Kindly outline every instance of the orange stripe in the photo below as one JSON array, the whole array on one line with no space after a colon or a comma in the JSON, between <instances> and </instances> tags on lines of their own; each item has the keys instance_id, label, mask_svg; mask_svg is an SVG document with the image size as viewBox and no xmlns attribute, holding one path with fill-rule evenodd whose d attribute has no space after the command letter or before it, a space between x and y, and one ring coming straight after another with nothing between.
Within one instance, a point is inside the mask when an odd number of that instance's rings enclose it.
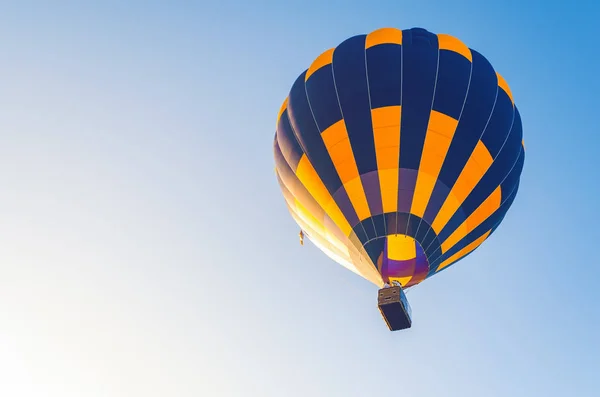
<instances>
[{"instance_id":1,"label":"orange stripe","mask_svg":"<svg viewBox=\"0 0 600 397\"><path fill-rule=\"evenodd\" d=\"M475 148L452 189L437 215L432 225L434 232L439 233L462 204L467 197L481 179L492 163L493 159L490 153L481 140L477 144Z\"/></svg>"},{"instance_id":2,"label":"orange stripe","mask_svg":"<svg viewBox=\"0 0 600 397\"><path fill-rule=\"evenodd\" d=\"M322 134L323 140L333 163L347 192L349 198L358 216L361 221L371 216L369 207L350 142L344 120L342 119L325 130Z\"/></svg>"},{"instance_id":3,"label":"orange stripe","mask_svg":"<svg viewBox=\"0 0 600 397\"><path fill-rule=\"evenodd\" d=\"M421 161L419 167L414 195L411 207L411 213L422 218L424 214L429 201L440 171L458 124L458 121L442 113L436 111L432 111L430 117L428 128L424 144Z\"/></svg>"},{"instance_id":4,"label":"orange stripe","mask_svg":"<svg viewBox=\"0 0 600 397\"><path fill-rule=\"evenodd\" d=\"M438 44L440 50L449 50L457 53L463 56L471 62L472 62L472 55L470 49L461 41L455 37L445 34L438 34Z\"/></svg>"},{"instance_id":5,"label":"orange stripe","mask_svg":"<svg viewBox=\"0 0 600 397\"><path fill-rule=\"evenodd\" d=\"M402 31L398 29L394 28L382 28L372 32L367 35L366 39L365 48L367 49L377 45L384 44L395 44L402 45Z\"/></svg>"},{"instance_id":6,"label":"orange stripe","mask_svg":"<svg viewBox=\"0 0 600 397\"><path fill-rule=\"evenodd\" d=\"M316 58L308 69L305 75L305 81L307 81L311 75L319 69L323 67L332 63L334 48L331 48L320 55Z\"/></svg>"},{"instance_id":7,"label":"orange stripe","mask_svg":"<svg viewBox=\"0 0 600 397\"><path fill-rule=\"evenodd\" d=\"M498 73L496 73L497 75L498 83L499 87L503 89L509 97L511 101L513 104L514 106L514 101L513 96L508 84L504 78Z\"/></svg>"},{"instance_id":8,"label":"orange stripe","mask_svg":"<svg viewBox=\"0 0 600 397\"><path fill-rule=\"evenodd\" d=\"M500 207L502 194L500 186L499 185L489 197L482 203L441 245L442 252L445 253L468 234L474 230Z\"/></svg>"},{"instance_id":9,"label":"orange stripe","mask_svg":"<svg viewBox=\"0 0 600 397\"><path fill-rule=\"evenodd\" d=\"M391 106L372 109L372 120L376 157L384 212L395 212L397 207L399 165L400 126L401 124L401 106Z\"/></svg>"},{"instance_id":10,"label":"orange stripe","mask_svg":"<svg viewBox=\"0 0 600 397\"><path fill-rule=\"evenodd\" d=\"M296 172L298 178L319 205L324 209L327 214L342 231L347 236L351 235L352 228L335 202L312 165L304 153L303 154L298 165Z\"/></svg>"}]
</instances>

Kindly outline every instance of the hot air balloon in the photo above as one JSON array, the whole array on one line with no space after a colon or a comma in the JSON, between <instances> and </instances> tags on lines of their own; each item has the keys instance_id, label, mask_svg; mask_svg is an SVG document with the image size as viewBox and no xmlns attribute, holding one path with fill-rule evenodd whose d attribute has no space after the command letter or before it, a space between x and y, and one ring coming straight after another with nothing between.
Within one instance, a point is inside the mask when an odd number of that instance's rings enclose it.
<instances>
[{"instance_id":1,"label":"hot air balloon","mask_svg":"<svg viewBox=\"0 0 600 397\"><path fill-rule=\"evenodd\" d=\"M274 150L276 176L290 214L309 240L333 260L379 287L378 306L390 330L410 328L412 319L404 291L448 268L474 251L498 228L516 196L524 161L521 119L508 84L485 57L453 36L433 33L421 28L406 29L384 28L367 34L357 35L322 53L294 82L277 116Z\"/></svg>"}]
</instances>

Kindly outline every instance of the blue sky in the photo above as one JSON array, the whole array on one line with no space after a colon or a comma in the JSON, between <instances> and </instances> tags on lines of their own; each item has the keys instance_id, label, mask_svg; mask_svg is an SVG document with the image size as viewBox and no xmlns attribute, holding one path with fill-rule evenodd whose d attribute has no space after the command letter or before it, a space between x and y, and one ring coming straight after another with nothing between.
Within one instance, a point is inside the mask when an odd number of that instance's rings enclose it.
<instances>
[{"instance_id":1,"label":"blue sky","mask_svg":"<svg viewBox=\"0 0 600 397\"><path fill-rule=\"evenodd\" d=\"M0 187L0 395L15 396L368 396L388 391L413 396L596 396L600 351L599 265L595 253L599 213L597 94L600 90L597 47L599 7L596 2L502 1L289 1L154 2L148 1L58 2L54 5L24 1L3 4L0 14ZM312 245L298 246L297 229L286 209L273 172L272 140L277 112L293 81L319 53L348 37L383 27L423 27L433 32L453 34L482 53L508 81L523 120L527 156L518 197L498 231L472 255L409 292L415 326L405 333L389 333L376 308L376 287L329 260Z\"/></svg>"}]
</instances>

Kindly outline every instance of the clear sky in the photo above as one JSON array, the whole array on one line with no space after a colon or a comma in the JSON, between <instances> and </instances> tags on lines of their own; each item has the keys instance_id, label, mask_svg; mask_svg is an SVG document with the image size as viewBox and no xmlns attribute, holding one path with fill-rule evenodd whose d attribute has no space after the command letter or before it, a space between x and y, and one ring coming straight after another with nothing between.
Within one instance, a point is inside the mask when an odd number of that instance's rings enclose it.
<instances>
[{"instance_id":1,"label":"clear sky","mask_svg":"<svg viewBox=\"0 0 600 397\"><path fill-rule=\"evenodd\" d=\"M418 397L598 396L600 361L600 264L594 249L598 247L600 177L598 112L600 11L596 1L418 1L318 0L158 1L37 2L22 0L2 3L0 16L0 395L13 397L370 396L387 393ZM272 145L277 112L293 81L317 55L348 37L386 26L401 28L422 27L436 33L450 33L485 55L509 83L522 116L527 155L518 197L497 233L469 257L409 292L415 325L407 332L389 333L376 307L376 287L328 259L311 244L299 247L296 226L288 214L274 175Z\"/></svg>"}]
</instances>

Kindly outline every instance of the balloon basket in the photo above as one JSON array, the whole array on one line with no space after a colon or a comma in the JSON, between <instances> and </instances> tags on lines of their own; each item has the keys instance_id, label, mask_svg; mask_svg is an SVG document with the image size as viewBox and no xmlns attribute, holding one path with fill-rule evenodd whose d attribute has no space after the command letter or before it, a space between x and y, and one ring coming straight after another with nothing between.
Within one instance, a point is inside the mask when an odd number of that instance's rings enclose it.
<instances>
[{"instance_id":1,"label":"balloon basket","mask_svg":"<svg viewBox=\"0 0 600 397\"><path fill-rule=\"evenodd\" d=\"M405 294L401 286L397 285L393 285L379 290L378 295L378 307L390 331L396 331L410 328L412 324L411 313L411 309Z\"/></svg>"}]
</instances>

